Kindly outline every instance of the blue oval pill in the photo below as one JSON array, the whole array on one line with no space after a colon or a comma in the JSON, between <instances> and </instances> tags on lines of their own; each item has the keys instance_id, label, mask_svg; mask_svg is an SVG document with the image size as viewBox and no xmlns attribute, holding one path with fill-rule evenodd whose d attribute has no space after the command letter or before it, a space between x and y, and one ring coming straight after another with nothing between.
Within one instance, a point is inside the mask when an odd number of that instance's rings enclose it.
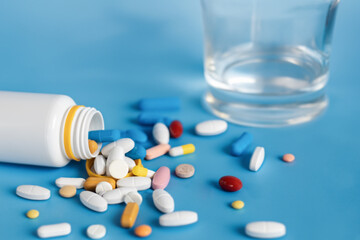
<instances>
[{"instance_id":1,"label":"blue oval pill","mask_svg":"<svg viewBox=\"0 0 360 240\"><path fill-rule=\"evenodd\" d=\"M128 157L135 160L136 159L144 159L146 155L146 150L142 145L135 143L135 147L132 150L125 154Z\"/></svg>"},{"instance_id":2,"label":"blue oval pill","mask_svg":"<svg viewBox=\"0 0 360 240\"><path fill-rule=\"evenodd\" d=\"M143 131L135 129L131 129L131 130L124 131L122 134L123 137L131 138L133 141L137 142L142 143L146 142L148 138L146 134Z\"/></svg>"}]
</instances>

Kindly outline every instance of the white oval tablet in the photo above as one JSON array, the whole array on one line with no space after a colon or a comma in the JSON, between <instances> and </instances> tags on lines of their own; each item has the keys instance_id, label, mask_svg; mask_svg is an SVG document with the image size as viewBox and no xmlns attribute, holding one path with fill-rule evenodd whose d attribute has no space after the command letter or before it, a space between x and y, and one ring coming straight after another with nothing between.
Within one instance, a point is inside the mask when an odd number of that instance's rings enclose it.
<instances>
[{"instance_id":1,"label":"white oval tablet","mask_svg":"<svg viewBox=\"0 0 360 240\"><path fill-rule=\"evenodd\" d=\"M278 238L284 236L286 233L286 228L284 224L278 222L268 221L259 221L257 222L252 222L246 225L245 229L245 233L249 236L255 238L261 238L265 239L274 238Z\"/></svg>"},{"instance_id":2,"label":"white oval tablet","mask_svg":"<svg viewBox=\"0 0 360 240\"><path fill-rule=\"evenodd\" d=\"M121 147L124 151L124 153L126 153L133 149L135 145L135 142L130 138L123 138L109 144L102 148L101 153L106 157L108 156L113 148L117 146Z\"/></svg>"},{"instance_id":3,"label":"white oval tablet","mask_svg":"<svg viewBox=\"0 0 360 240\"><path fill-rule=\"evenodd\" d=\"M162 189L157 189L155 190L154 190L152 195L154 204L156 208L160 211L164 213L170 213L174 211L174 201L171 195L166 191Z\"/></svg>"},{"instance_id":4,"label":"white oval tablet","mask_svg":"<svg viewBox=\"0 0 360 240\"><path fill-rule=\"evenodd\" d=\"M250 161L249 168L252 171L258 171L261 166L262 166L265 156L265 151L263 147L256 147L253 153Z\"/></svg>"},{"instance_id":5,"label":"white oval tablet","mask_svg":"<svg viewBox=\"0 0 360 240\"><path fill-rule=\"evenodd\" d=\"M226 131L228 126L227 122L223 120L209 120L197 124L195 128L195 131L197 135L205 136L209 136L218 135Z\"/></svg>"},{"instance_id":6,"label":"white oval tablet","mask_svg":"<svg viewBox=\"0 0 360 240\"><path fill-rule=\"evenodd\" d=\"M84 191L80 193L80 200L83 204L85 206L94 211L101 212L102 212L106 211L108 206L107 202L104 198L97 194L93 192L89 191Z\"/></svg>"},{"instance_id":7,"label":"white oval tablet","mask_svg":"<svg viewBox=\"0 0 360 240\"><path fill-rule=\"evenodd\" d=\"M100 175L104 175L106 171L106 160L104 156L100 155L96 156L96 157L94 161L93 167L96 174Z\"/></svg>"},{"instance_id":8,"label":"white oval tablet","mask_svg":"<svg viewBox=\"0 0 360 240\"><path fill-rule=\"evenodd\" d=\"M124 160L128 165L130 171L136 166L135 161L132 159L126 156L125 156Z\"/></svg>"},{"instance_id":9,"label":"white oval tablet","mask_svg":"<svg viewBox=\"0 0 360 240\"><path fill-rule=\"evenodd\" d=\"M103 238L106 234L106 227L104 225L98 224L93 224L95 225L90 225L87 229L87 236L92 239L99 239Z\"/></svg>"},{"instance_id":10,"label":"white oval tablet","mask_svg":"<svg viewBox=\"0 0 360 240\"><path fill-rule=\"evenodd\" d=\"M103 195L107 192L113 190L112 185L108 182L104 181L102 182L101 182L96 185L95 192L100 195L102 196Z\"/></svg>"},{"instance_id":11,"label":"white oval tablet","mask_svg":"<svg viewBox=\"0 0 360 240\"><path fill-rule=\"evenodd\" d=\"M128 178L124 178L117 181L117 187L133 187L137 189L139 191L149 189L151 186L151 179L147 177L126 177Z\"/></svg>"},{"instance_id":12,"label":"white oval tablet","mask_svg":"<svg viewBox=\"0 0 360 240\"><path fill-rule=\"evenodd\" d=\"M67 235L71 233L71 225L68 223L60 223L58 224L44 225L39 227L37 230L37 233L38 237L42 238L46 238L63 236Z\"/></svg>"},{"instance_id":13,"label":"white oval tablet","mask_svg":"<svg viewBox=\"0 0 360 240\"><path fill-rule=\"evenodd\" d=\"M142 197L137 191L134 191L127 193L124 198L124 202L127 204L131 202L135 202L136 203L140 206L142 202Z\"/></svg>"},{"instance_id":14,"label":"white oval tablet","mask_svg":"<svg viewBox=\"0 0 360 240\"><path fill-rule=\"evenodd\" d=\"M103 196L103 197L107 202L109 204L118 204L123 202L126 194L133 191L137 191L136 188L122 187L123 188L119 188L106 192Z\"/></svg>"},{"instance_id":15,"label":"white oval tablet","mask_svg":"<svg viewBox=\"0 0 360 240\"><path fill-rule=\"evenodd\" d=\"M46 200L50 198L51 194L49 189L40 186L34 185L21 185L16 188L16 194L21 197L26 199L35 200Z\"/></svg>"},{"instance_id":16,"label":"white oval tablet","mask_svg":"<svg viewBox=\"0 0 360 240\"><path fill-rule=\"evenodd\" d=\"M125 155L124 150L120 147L116 147L112 148L107 158L106 162L107 164L113 161L118 160L123 160L125 159Z\"/></svg>"},{"instance_id":17,"label":"white oval tablet","mask_svg":"<svg viewBox=\"0 0 360 240\"><path fill-rule=\"evenodd\" d=\"M85 181L87 181L83 178L75 178L61 177L57 179L56 179L55 183L57 186L57 187L61 188L68 185L74 186L78 189L84 188L83 187Z\"/></svg>"},{"instance_id":18,"label":"white oval tablet","mask_svg":"<svg viewBox=\"0 0 360 240\"><path fill-rule=\"evenodd\" d=\"M160 216L159 220L159 224L162 226L179 226L186 225L194 223L198 221L198 215L196 212L190 211L175 211L177 212L168 213L161 216Z\"/></svg>"},{"instance_id":19,"label":"white oval tablet","mask_svg":"<svg viewBox=\"0 0 360 240\"><path fill-rule=\"evenodd\" d=\"M129 168L127 164L124 160L115 160L106 165L106 172L107 176L110 176L116 179L119 179L124 177L128 174L129 170Z\"/></svg>"},{"instance_id":20,"label":"white oval tablet","mask_svg":"<svg viewBox=\"0 0 360 240\"><path fill-rule=\"evenodd\" d=\"M156 143L159 144L167 144L169 143L170 135L169 131L167 127L164 123L160 123L160 122L155 124L152 131L153 137Z\"/></svg>"}]
</instances>

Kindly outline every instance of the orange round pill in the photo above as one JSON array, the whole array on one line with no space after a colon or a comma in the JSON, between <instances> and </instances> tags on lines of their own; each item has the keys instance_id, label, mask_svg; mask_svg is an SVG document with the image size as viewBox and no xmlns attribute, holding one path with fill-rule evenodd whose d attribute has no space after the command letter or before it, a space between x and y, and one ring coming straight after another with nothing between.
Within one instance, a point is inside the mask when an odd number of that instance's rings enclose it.
<instances>
[{"instance_id":1,"label":"orange round pill","mask_svg":"<svg viewBox=\"0 0 360 240\"><path fill-rule=\"evenodd\" d=\"M92 155L96 150L97 150L98 146L97 142L93 140L88 140L89 149Z\"/></svg>"},{"instance_id":2,"label":"orange round pill","mask_svg":"<svg viewBox=\"0 0 360 240\"><path fill-rule=\"evenodd\" d=\"M152 228L148 225L141 225L135 228L135 235L139 237L146 237L150 235L152 231Z\"/></svg>"},{"instance_id":3,"label":"orange round pill","mask_svg":"<svg viewBox=\"0 0 360 240\"><path fill-rule=\"evenodd\" d=\"M284 156L283 154L282 160L286 162L293 162L295 160L295 156L292 154L285 154Z\"/></svg>"}]
</instances>

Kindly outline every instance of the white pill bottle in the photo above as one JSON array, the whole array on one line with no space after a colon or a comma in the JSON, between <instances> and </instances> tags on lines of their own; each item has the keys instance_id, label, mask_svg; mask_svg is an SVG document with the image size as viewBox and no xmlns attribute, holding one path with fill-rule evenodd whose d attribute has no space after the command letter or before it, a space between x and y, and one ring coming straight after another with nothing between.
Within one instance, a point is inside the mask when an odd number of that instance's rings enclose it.
<instances>
[{"instance_id":1,"label":"white pill bottle","mask_svg":"<svg viewBox=\"0 0 360 240\"><path fill-rule=\"evenodd\" d=\"M88 132L92 130L100 130L104 129L104 121L101 113L94 108L77 105L70 97L63 95L13 92L0 91L0 162L4 162L44 166L55 167L61 167L66 165L71 160L89 159L95 157L100 152L101 144L98 144L98 149L93 153L90 152L88 141Z\"/></svg>"}]
</instances>

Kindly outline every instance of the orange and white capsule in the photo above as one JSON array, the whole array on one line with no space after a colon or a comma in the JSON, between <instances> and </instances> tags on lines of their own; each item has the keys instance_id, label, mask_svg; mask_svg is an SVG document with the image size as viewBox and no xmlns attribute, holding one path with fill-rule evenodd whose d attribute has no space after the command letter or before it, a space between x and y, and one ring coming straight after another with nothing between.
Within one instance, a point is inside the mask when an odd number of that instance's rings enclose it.
<instances>
[{"instance_id":1,"label":"orange and white capsule","mask_svg":"<svg viewBox=\"0 0 360 240\"><path fill-rule=\"evenodd\" d=\"M169 154L169 155L173 157L189 154L194 152L195 150L195 146L192 144L188 144L184 145L176 147L170 149Z\"/></svg>"}]
</instances>

